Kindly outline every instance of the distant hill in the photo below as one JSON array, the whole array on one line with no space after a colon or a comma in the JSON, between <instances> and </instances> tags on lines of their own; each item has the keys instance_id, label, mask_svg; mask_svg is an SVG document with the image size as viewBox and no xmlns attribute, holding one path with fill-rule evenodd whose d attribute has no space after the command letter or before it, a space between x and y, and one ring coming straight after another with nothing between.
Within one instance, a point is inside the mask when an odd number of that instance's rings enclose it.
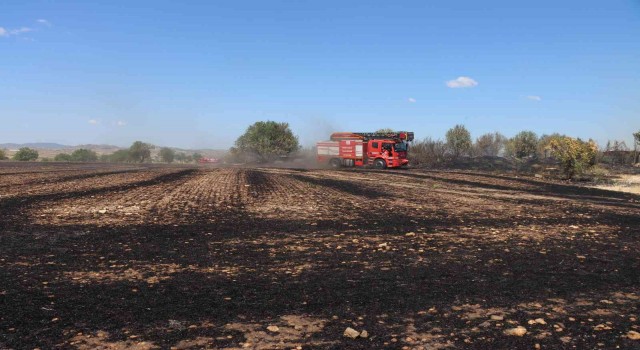
<instances>
[{"instance_id":1,"label":"distant hill","mask_svg":"<svg viewBox=\"0 0 640 350\"><path fill-rule=\"evenodd\" d=\"M64 149L71 148L73 147L56 143L25 143L21 144L13 143L5 143L0 145L0 149L18 149L23 147L27 147L37 149Z\"/></svg>"},{"instance_id":2,"label":"distant hill","mask_svg":"<svg viewBox=\"0 0 640 350\"><path fill-rule=\"evenodd\" d=\"M17 150L23 147L27 147L35 149L39 151L41 157L46 157L51 158L60 153L70 153L77 149L83 148L95 151L98 155L105 154L110 154L118 150L127 148L112 145L100 144L85 144L73 146L54 143L49 143L41 142L39 143L24 143L20 144L14 143L8 143L0 144L0 149L4 149L9 150L8 155L10 156ZM194 153L199 153L206 157L211 157L218 158L222 157L226 154L227 150L217 149L183 149L174 147L170 147L178 153L184 153L190 155ZM156 156L162 146L156 146L152 151L152 155Z\"/></svg>"}]
</instances>

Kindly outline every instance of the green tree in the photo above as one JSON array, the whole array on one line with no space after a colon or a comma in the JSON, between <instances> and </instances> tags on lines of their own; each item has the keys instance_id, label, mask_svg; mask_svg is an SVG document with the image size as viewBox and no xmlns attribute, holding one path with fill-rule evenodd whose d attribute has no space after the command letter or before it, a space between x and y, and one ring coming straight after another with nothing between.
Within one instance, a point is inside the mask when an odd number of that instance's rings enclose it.
<instances>
[{"instance_id":1,"label":"green tree","mask_svg":"<svg viewBox=\"0 0 640 350\"><path fill-rule=\"evenodd\" d=\"M188 156L184 153L182 152L175 154L175 160L179 162L184 163L186 161L187 157Z\"/></svg>"},{"instance_id":2,"label":"green tree","mask_svg":"<svg viewBox=\"0 0 640 350\"><path fill-rule=\"evenodd\" d=\"M54 161L59 162L69 162L73 161L72 155L64 153L59 153L54 157Z\"/></svg>"},{"instance_id":3,"label":"green tree","mask_svg":"<svg viewBox=\"0 0 640 350\"><path fill-rule=\"evenodd\" d=\"M509 156L521 159L528 157L535 156L537 152L539 140L537 136L534 132L530 131L522 131L508 141L506 145L506 152Z\"/></svg>"},{"instance_id":4,"label":"green tree","mask_svg":"<svg viewBox=\"0 0 640 350\"><path fill-rule=\"evenodd\" d=\"M98 160L98 156L96 152L93 151L88 149L83 149L82 148L75 150L71 155L71 157L72 161L79 162L94 162Z\"/></svg>"},{"instance_id":5,"label":"green tree","mask_svg":"<svg viewBox=\"0 0 640 350\"><path fill-rule=\"evenodd\" d=\"M122 149L124 150L120 150L116 151L109 156L109 161L112 162L118 163L122 163L130 161L129 149Z\"/></svg>"},{"instance_id":6,"label":"green tree","mask_svg":"<svg viewBox=\"0 0 640 350\"><path fill-rule=\"evenodd\" d=\"M193 153L191 157L192 161L196 162L197 163L202 157L203 159L203 155L197 152L195 153Z\"/></svg>"},{"instance_id":7,"label":"green tree","mask_svg":"<svg viewBox=\"0 0 640 350\"><path fill-rule=\"evenodd\" d=\"M38 156L39 158L39 153L34 149L32 149L27 147L23 147L18 150L13 156L13 160L20 161L32 161L37 160Z\"/></svg>"},{"instance_id":8,"label":"green tree","mask_svg":"<svg viewBox=\"0 0 640 350\"><path fill-rule=\"evenodd\" d=\"M472 144L470 132L466 128L464 125L457 125L447 131L446 135L446 139L447 145L453 157L456 158L464 154L468 154L471 149Z\"/></svg>"},{"instance_id":9,"label":"green tree","mask_svg":"<svg viewBox=\"0 0 640 350\"><path fill-rule=\"evenodd\" d=\"M566 136L558 133L554 133L550 135L543 135L538 139L537 150L537 157L542 158L547 158L552 157L551 152L551 143L553 140L557 140L562 138Z\"/></svg>"},{"instance_id":10,"label":"green tree","mask_svg":"<svg viewBox=\"0 0 640 350\"><path fill-rule=\"evenodd\" d=\"M0 149L0 160L5 160L7 159L6 152L4 150Z\"/></svg>"},{"instance_id":11,"label":"green tree","mask_svg":"<svg viewBox=\"0 0 640 350\"><path fill-rule=\"evenodd\" d=\"M167 147L163 147L162 149L161 147L159 154L162 161L167 163L171 163L174 161L176 154L175 156L175 151L172 149Z\"/></svg>"},{"instance_id":12,"label":"green tree","mask_svg":"<svg viewBox=\"0 0 640 350\"><path fill-rule=\"evenodd\" d=\"M274 160L282 156L286 156L299 149L298 139L290 129L288 123L280 123L272 121L261 121L249 126L245 133L237 139L235 143L236 147L240 152L257 157L258 161L262 162L266 162Z\"/></svg>"},{"instance_id":13,"label":"green tree","mask_svg":"<svg viewBox=\"0 0 640 350\"><path fill-rule=\"evenodd\" d=\"M579 139L575 139L567 136L563 136L550 141L550 146L553 157L560 161L563 172L568 178L573 178L577 175L581 175L595 164L598 147L596 143L592 140L585 142Z\"/></svg>"},{"instance_id":14,"label":"green tree","mask_svg":"<svg viewBox=\"0 0 640 350\"><path fill-rule=\"evenodd\" d=\"M503 149L506 141L507 140L505 136L498 132L493 133L488 133L480 136L476 140L474 147L476 155L481 156L490 156L494 157L499 155L501 150Z\"/></svg>"},{"instance_id":15,"label":"green tree","mask_svg":"<svg viewBox=\"0 0 640 350\"><path fill-rule=\"evenodd\" d=\"M136 141L129 147L129 157L131 161L135 162L142 163L150 159L151 155L151 151L152 145L140 141Z\"/></svg>"}]
</instances>

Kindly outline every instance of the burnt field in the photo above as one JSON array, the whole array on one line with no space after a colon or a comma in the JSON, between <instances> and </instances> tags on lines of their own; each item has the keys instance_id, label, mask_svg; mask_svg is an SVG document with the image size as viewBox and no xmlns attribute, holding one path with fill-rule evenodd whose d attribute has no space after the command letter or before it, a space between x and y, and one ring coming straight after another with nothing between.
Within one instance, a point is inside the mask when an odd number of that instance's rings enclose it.
<instances>
[{"instance_id":1,"label":"burnt field","mask_svg":"<svg viewBox=\"0 0 640 350\"><path fill-rule=\"evenodd\" d=\"M356 171L83 165L25 165L0 162L0 349L222 349L245 348L362 349L381 348L404 349L545 349L640 348L640 302L640 196L535 180L480 173L425 171ZM347 326L369 335L353 339L342 336Z\"/></svg>"}]
</instances>

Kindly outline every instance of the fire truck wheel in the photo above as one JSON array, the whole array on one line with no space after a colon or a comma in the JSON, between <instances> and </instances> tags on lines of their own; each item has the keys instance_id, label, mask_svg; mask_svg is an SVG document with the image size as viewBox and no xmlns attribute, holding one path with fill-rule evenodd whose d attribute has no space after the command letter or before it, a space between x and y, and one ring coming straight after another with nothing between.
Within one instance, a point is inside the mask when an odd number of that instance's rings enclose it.
<instances>
[{"instance_id":1,"label":"fire truck wheel","mask_svg":"<svg viewBox=\"0 0 640 350\"><path fill-rule=\"evenodd\" d=\"M340 159L336 158L334 158L330 160L330 163L331 167L336 168L340 167L341 166L341 162Z\"/></svg>"},{"instance_id":2,"label":"fire truck wheel","mask_svg":"<svg viewBox=\"0 0 640 350\"><path fill-rule=\"evenodd\" d=\"M384 169L386 168L386 164L384 160L382 159L376 159L374 162L374 167L378 169Z\"/></svg>"}]
</instances>

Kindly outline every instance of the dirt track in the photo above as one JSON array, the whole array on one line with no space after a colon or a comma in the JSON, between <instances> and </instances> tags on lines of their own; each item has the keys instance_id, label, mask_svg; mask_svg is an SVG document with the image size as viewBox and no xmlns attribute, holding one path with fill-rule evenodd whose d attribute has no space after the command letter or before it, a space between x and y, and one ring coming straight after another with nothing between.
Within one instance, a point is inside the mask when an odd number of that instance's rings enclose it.
<instances>
[{"instance_id":1,"label":"dirt track","mask_svg":"<svg viewBox=\"0 0 640 350\"><path fill-rule=\"evenodd\" d=\"M355 171L107 166L27 166L5 163L0 166L0 348L49 348L108 349L329 348L494 349L533 348L640 348L640 340L630 340L628 331L640 331L640 196L488 174L424 171ZM368 338L346 339L342 334L346 327L368 331ZM523 325L528 331L523 337L505 335L503 331ZM278 332L267 331L266 326L279 326Z\"/></svg>"}]
</instances>

